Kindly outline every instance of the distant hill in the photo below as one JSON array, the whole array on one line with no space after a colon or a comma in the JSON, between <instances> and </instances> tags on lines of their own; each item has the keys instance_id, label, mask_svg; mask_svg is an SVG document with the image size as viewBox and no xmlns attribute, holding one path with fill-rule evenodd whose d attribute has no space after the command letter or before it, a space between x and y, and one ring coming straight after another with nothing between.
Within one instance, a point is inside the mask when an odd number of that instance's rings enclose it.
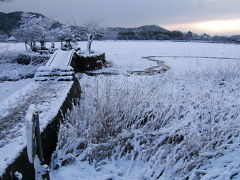
<instances>
[{"instance_id":1,"label":"distant hill","mask_svg":"<svg viewBox=\"0 0 240 180\"><path fill-rule=\"evenodd\" d=\"M126 28L118 27L104 28L103 31L104 33L100 36L96 36L96 39L125 39L129 40L134 39L170 39L172 38L168 35L172 32L161 27L154 25L145 25L147 26L143 26L132 28ZM23 13L23 12L19 11L19 12L6 13L0 12L0 35L6 35L1 37L3 41L6 37L11 35L13 31L19 28L21 24L21 17ZM52 27L53 29L62 26L62 24L56 21L55 22ZM29 12L30 14L34 14L36 17L40 17L47 18L47 17L41 14L37 13L33 13ZM74 28L73 25L72 28Z\"/></svg>"},{"instance_id":2,"label":"distant hill","mask_svg":"<svg viewBox=\"0 0 240 180\"><path fill-rule=\"evenodd\" d=\"M112 31L123 32L131 31L135 32L148 31L158 31L164 33L170 32L170 31L156 25L144 25L146 26L142 26L133 28L115 27L111 27L105 29L108 31Z\"/></svg>"},{"instance_id":3,"label":"distant hill","mask_svg":"<svg viewBox=\"0 0 240 180\"><path fill-rule=\"evenodd\" d=\"M9 36L10 36L12 31L19 28L21 24L21 19L23 12L19 11L18 12L6 13L0 12L0 34L5 34ZM42 15L43 14L29 12L29 14L33 14L37 17L40 17L47 18L46 16ZM54 28L59 27L62 25L62 24L56 21L53 26Z\"/></svg>"},{"instance_id":4,"label":"distant hill","mask_svg":"<svg viewBox=\"0 0 240 180\"><path fill-rule=\"evenodd\" d=\"M18 28L19 28L22 14L24 12L20 12L21 11L17 12L7 13L0 12L0 32L5 34L10 35L12 31ZM38 17L43 16L41 17L45 17L44 15L36 13L31 13L29 14L34 14Z\"/></svg>"},{"instance_id":5,"label":"distant hill","mask_svg":"<svg viewBox=\"0 0 240 180\"><path fill-rule=\"evenodd\" d=\"M169 33L170 31L156 25L144 25L146 26L141 26L137 28L135 28L137 32L138 31L156 31L164 33Z\"/></svg>"},{"instance_id":6,"label":"distant hill","mask_svg":"<svg viewBox=\"0 0 240 180\"><path fill-rule=\"evenodd\" d=\"M101 34L95 36L95 39L102 40L109 40L107 39L116 40L170 40L199 41L224 42L240 43L240 36L233 36L229 37L223 36L210 36L206 34L199 35L191 32L184 33L179 31L170 31L159 26L155 25L147 25L143 26L130 28L120 27L113 27L103 28ZM21 24L21 17L24 12L18 12L6 13L0 12L0 41L4 41L7 37L11 36L13 31L19 28ZM54 20L54 22L51 29L55 29L64 25ZM34 14L37 17L49 18L39 13L33 13L29 12L30 14ZM71 26L72 32L74 32L74 28L79 27L75 26ZM52 40L57 40L53 33ZM87 40L83 38L82 40Z\"/></svg>"},{"instance_id":7,"label":"distant hill","mask_svg":"<svg viewBox=\"0 0 240 180\"><path fill-rule=\"evenodd\" d=\"M155 39L160 39L155 36L165 36L165 34L169 34L172 32L156 25L146 25L144 26L136 27L132 28L114 27L105 28L105 30L104 37L107 39L121 39L134 40ZM165 38L160 38L163 39Z\"/></svg>"},{"instance_id":8,"label":"distant hill","mask_svg":"<svg viewBox=\"0 0 240 180\"><path fill-rule=\"evenodd\" d=\"M174 32L172 32L159 26L155 25L146 25L144 26L137 27L131 28L124 28L120 27L112 28L106 28L105 31L105 35L104 35L106 39L111 39L130 40L160 40L177 39L181 40L183 39L183 35L179 30L178 33Z\"/></svg>"},{"instance_id":9,"label":"distant hill","mask_svg":"<svg viewBox=\"0 0 240 180\"><path fill-rule=\"evenodd\" d=\"M22 12L5 13L0 12L0 32L6 34L10 34L12 30L17 29L20 25L21 16Z\"/></svg>"}]
</instances>

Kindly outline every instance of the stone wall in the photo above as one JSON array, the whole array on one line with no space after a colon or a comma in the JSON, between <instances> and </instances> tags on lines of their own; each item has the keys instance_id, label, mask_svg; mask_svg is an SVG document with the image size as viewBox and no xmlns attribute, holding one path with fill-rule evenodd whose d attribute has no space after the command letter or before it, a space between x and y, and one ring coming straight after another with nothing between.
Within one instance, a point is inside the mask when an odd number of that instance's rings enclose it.
<instances>
[{"instance_id":1,"label":"stone wall","mask_svg":"<svg viewBox=\"0 0 240 180\"><path fill-rule=\"evenodd\" d=\"M75 56L72 61L70 65L74 68L75 72L81 72L94 70L101 69L104 67L105 67L106 63L105 55L104 53L100 54L93 55L79 54L76 53Z\"/></svg>"}]
</instances>

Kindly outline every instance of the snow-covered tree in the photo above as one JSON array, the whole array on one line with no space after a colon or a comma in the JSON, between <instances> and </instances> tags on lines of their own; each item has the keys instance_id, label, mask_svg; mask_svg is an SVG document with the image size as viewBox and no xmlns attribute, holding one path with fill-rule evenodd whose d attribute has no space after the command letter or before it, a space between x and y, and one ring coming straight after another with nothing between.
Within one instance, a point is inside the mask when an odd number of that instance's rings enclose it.
<instances>
[{"instance_id":1,"label":"snow-covered tree","mask_svg":"<svg viewBox=\"0 0 240 180\"><path fill-rule=\"evenodd\" d=\"M97 34L101 34L102 32L102 28L100 26L101 22L102 24L103 19L95 18L93 19L92 19L84 23L82 28L85 33L87 37L88 43L87 41L87 45L86 52L90 54L91 52L91 45L94 39L94 38Z\"/></svg>"},{"instance_id":2,"label":"snow-covered tree","mask_svg":"<svg viewBox=\"0 0 240 180\"><path fill-rule=\"evenodd\" d=\"M53 23L53 21L47 18L39 16L38 18L35 14L29 13L23 13L22 16L20 28L15 32L19 37L23 38L25 42L26 50L28 50L27 44L28 45L30 46L30 50L33 50L34 46L35 46L36 40L43 39L45 39Z\"/></svg>"},{"instance_id":3,"label":"snow-covered tree","mask_svg":"<svg viewBox=\"0 0 240 180\"><path fill-rule=\"evenodd\" d=\"M63 25L60 27L52 30L51 32L55 38L56 37L59 41L63 42L66 38L68 38L72 39L72 33L71 29L69 25Z\"/></svg>"}]
</instances>

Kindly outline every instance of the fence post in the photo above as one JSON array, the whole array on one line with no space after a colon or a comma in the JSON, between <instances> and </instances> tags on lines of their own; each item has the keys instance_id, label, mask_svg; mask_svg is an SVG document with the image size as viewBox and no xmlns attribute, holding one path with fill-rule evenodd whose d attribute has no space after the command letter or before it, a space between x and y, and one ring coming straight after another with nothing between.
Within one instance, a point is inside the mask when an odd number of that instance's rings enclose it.
<instances>
[{"instance_id":1,"label":"fence post","mask_svg":"<svg viewBox=\"0 0 240 180\"><path fill-rule=\"evenodd\" d=\"M33 115L33 121L35 124L35 132L36 140L37 148L36 146L37 150L36 153L39 158L40 162L44 163L42 162L44 162L42 149L41 136L40 129L39 120L39 116L38 112L35 112Z\"/></svg>"},{"instance_id":2,"label":"fence post","mask_svg":"<svg viewBox=\"0 0 240 180\"><path fill-rule=\"evenodd\" d=\"M30 163L34 164L35 174L35 179L38 180L50 180L49 174L48 167L47 165L44 165L43 153L42 149L41 136L39 122L39 115L37 111L36 110L34 105L30 105L25 117L26 125L26 130L27 146L27 150L29 161Z\"/></svg>"}]
</instances>

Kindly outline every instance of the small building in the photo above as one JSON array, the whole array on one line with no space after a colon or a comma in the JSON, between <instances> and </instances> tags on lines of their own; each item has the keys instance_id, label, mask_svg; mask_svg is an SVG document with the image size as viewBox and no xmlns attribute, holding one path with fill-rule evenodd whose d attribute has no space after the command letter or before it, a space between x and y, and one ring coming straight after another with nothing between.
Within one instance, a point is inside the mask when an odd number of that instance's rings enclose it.
<instances>
[{"instance_id":1,"label":"small building","mask_svg":"<svg viewBox=\"0 0 240 180\"><path fill-rule=\"evenodd\" d=\"M15 37L12 36L6 39L7 42L12 42L16 43L17 41Z\"/></svg>"}]
</instances>

